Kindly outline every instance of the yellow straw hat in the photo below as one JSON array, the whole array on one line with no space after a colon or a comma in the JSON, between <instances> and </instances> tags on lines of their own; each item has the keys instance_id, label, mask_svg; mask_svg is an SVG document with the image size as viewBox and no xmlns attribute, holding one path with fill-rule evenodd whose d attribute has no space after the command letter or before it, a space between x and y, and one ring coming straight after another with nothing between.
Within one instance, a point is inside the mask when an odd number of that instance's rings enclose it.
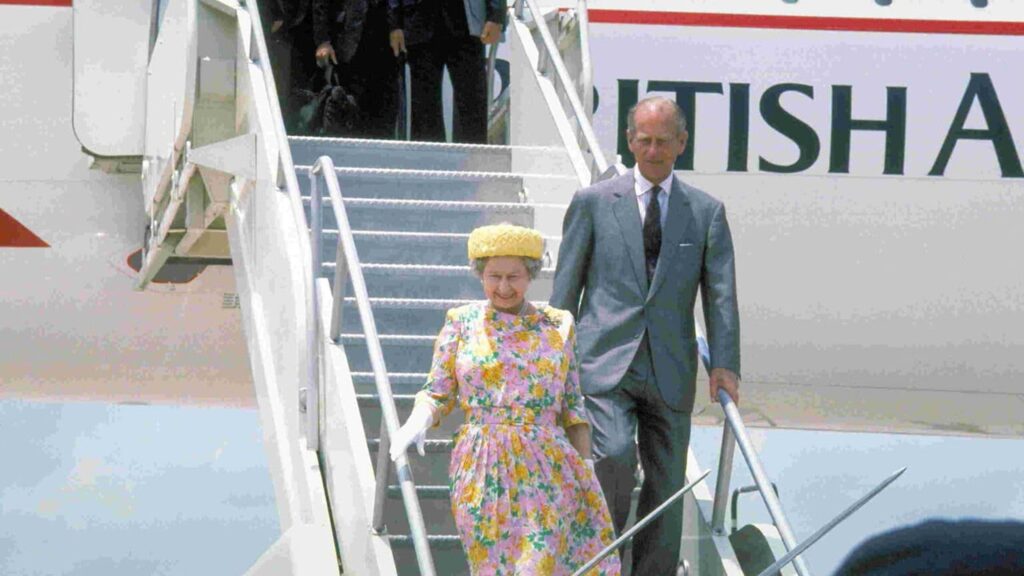
<instances>
[{"instance_id":1,"label":"yellow straw hat","mask_svg":"<svg viewBox=\"0 0 1024 576\"><path fill-rule=\"evenodd\" d=\"M542 259L544 241L540 233L530 228L507 224L481 226L475 229L470 235L468 243L468 256L470 260L500 256L517 256L538 259Z\"/></svg>"}]
</instances>

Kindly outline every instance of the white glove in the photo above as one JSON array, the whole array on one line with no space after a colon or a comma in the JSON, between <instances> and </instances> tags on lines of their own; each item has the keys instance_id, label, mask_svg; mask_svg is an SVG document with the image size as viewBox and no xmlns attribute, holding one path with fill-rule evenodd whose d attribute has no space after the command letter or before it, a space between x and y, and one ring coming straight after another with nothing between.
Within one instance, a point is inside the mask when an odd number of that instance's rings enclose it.
<instances>
[{"instance_id":1,"label":"white glove","mask_svg":"<svg viewBox=\"0 0 1024 576\"><path fill-rule=\"evenodd\" d=\"M398 457L406 452L414 442L421 457L425 455L424 444L427 430L434 424L434 409L427 402L418 402L406 422L395 434L391 440L389 454L393 462L397 461Z\"/></svg>"}]
</instances>

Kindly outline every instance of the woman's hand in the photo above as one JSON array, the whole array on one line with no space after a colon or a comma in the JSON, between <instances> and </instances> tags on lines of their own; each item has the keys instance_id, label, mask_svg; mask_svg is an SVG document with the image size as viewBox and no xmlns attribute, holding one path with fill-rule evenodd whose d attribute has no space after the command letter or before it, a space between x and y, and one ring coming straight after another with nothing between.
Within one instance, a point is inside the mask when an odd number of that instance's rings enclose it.
<instances>
[{"instance_id":1,"label":"woman's hand","mask_svg":"<svg viewBox=\"0 0 1024 576\"><path fill-rule=\"evenodd\" d=\"M566 428L566 434L569 442L584 460L592 460L591 443L591 432L589 424L585 423L578 423Z\"/></svg>"},{"instance_id":2,"label":"woman's hand","mask_svg":"<svg viewBox=\"0 0 1024 576\"><path fill-rule=\"evenodd\" d=\"M391 439L389 454L392 460L396 461L411 445L415 444L418 452L421 456L425 455L424 445L427 430L433 425L434 417L434 410L428 403L418 402L415 406L412 413L401 428L397 431Z\"/></svg>"}]
</instances>

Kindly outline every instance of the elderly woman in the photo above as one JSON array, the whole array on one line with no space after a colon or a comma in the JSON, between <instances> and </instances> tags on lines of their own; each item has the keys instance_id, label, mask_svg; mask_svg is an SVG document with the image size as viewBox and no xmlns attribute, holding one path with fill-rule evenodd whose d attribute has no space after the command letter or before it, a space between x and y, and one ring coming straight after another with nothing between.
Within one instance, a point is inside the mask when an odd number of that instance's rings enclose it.
<instances>
[{"instance_id":1,"label":"elderly woman","mask_svg":"<svg viewBox=\"0 0 1024 576\"><path fill-rule=\"evenodd\" d=\"M392 440L391 455L394 460L415 442L421 447L425 432L458 404L467 417L458 432L449 469L453 514L473 575L570 575L614 539L611 518L592 467L589 428L578 378L573 320L570 313L549 307L535 307L524 298L528 287L539 271L544 239L535 230L506 224L480 227L471 233L467 252L488 300L449 310L438 338L428 379L418 397L412 414ZM609 556L589 574L618 575L621 569L617 555Z\"/></svg>"}]
</instances>

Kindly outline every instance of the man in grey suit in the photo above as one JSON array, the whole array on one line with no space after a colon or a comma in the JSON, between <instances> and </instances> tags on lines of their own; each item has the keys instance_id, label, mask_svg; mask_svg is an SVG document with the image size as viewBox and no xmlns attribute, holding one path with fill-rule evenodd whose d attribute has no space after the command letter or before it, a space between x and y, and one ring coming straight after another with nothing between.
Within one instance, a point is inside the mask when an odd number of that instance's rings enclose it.
<instances>
[{"instance_id":1,"label":"man in grey suit","mask_svg":"<svg viewBox=\"0 0 1024 576\"><path fill-rule=\"evenodd\" d=\"M638 517L646 514L683 486L698 363L693 310L700 287L711 356L710 390L713 401L720 387L738 402L740 364L739 331L733 246L723 204L707 194L680 181L672 172L676 158L684 151L688 137L684 115L674 101L658 96L641 101L630 111L627 138L637 164L631 173L577 191L566 213L551 305L571 311L577 321L581 381L593 430L595 467L618 533L624 529L636 480L637 446L645 475L638 506ZM634 538L632 574L639 576L675 575L680 550L682 506L679 502Z\"/></svg>"}]
</instances>

